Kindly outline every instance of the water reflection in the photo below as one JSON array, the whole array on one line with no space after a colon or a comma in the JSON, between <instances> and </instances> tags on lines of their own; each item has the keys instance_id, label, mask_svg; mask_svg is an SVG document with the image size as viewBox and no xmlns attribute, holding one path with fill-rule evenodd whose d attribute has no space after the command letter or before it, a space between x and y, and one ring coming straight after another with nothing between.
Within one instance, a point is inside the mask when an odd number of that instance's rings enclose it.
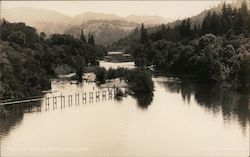
<instances>
[{"instance_id":1,"label":"water reflection","mask_svg":"<svg viewBox=\"0 0 250 157\"><path fill-rule=\"evenodd\" d=\"M154 78L155 90L151 95L143 95L133 98L130 96L124 97L120 100L110 101L108 97L104 101L101 96L99 101L94 100L90 104L89 99L84 103L80 102L81 105L76 105L74 101L72 106L66 105L65 109L60 110L60 101L58 101L58 110L52 110L53 105L50 105L50 110L45 112L42 107L42 114L19 112L14 112L11 117L0 119L0 141L2 145L2 156L98 156L101 154L105 156L201 156L209 154L212 156L247 156L248 150L248 132L242 133L241 125L245 129L249 118L249 111L247 111L248 97L243 95L239 92L223 88L217 85L208 85L191 82L173 78ZM69 94L74 94L83 89L75 84L65 84L61 88L57 81L52 87L59 96L63 90ZM93 91L93 84L85 84L83 85L84 91ZM80 147L82 151L64 151L64 149ZM227 129L224 124L233 120L240 123L230 123ZM182 104L189 104L187 107ZM213 114L217 116L213 118ZM36 151L29 150L31 148Z\"/></svg>"},{"instance_id":2,"label":"water reflection","mask_svg":"<svg viewBox=\"0 0 250 157\"><path fill-rule=\"evenodd\" d=\"M27 112L32 113L30 112L35 112L40 111L42 103L43 102L36 102L34 103L22 104L22 106L18 105L11 105L2 107L1 110L3 112L6 114L5 116L0 118L0 138L3 137L7 136L11 130L21 124L21 123L23 119L24 114Z\"/></svg>"},{"instance_id":3,"label":"water reflection","mask_svg":"<svg viewBox=\"0 0 250 157\"><path fill-rule=\"evenodd\" d=\"M11 114L13 115L7 118L1 118L0 121L0 138L8 135L8 133L12 130L14 126L18 126L21 122L23 118L23 115L25 115L21 112L17 112L19 113Z\"/></svg>"},{"instance_id":4,"label":"water reflection","mask_svg":"<svg viewBox=\"0 0 250 157\"><path fill-rule=\"evenodd\" d=\"M137 102L137 105L142 109L147 109L150 104L152 103L153 97L153 92L148 94L144 93L146 94L135 95L132 97L136 98Z\"/></svg>"},{"instance_id":5,"label":"water reflection","mask_svg":"<svg viewBox=\"0 0 250 157\"><path fill-rule=\"evenodd\" d=\"M237 121L241 126L245 130L250 119L250 113L248 108L249 102L250 94L246 92L250 89L240 90L235 90L230 88L226 88L219 84L209 84L193 82L189 80L183 80L181 81L177 79L167 79L164 81L158 81L165 87L167 91L174 93L180 93L182 97L183 101L184 101L190 104L190 100L193 95L195 100L195 101L207 111L211 113L216 116L222 112L224 123L229 123L232 121Z\"/></svg>"}]
</instances>

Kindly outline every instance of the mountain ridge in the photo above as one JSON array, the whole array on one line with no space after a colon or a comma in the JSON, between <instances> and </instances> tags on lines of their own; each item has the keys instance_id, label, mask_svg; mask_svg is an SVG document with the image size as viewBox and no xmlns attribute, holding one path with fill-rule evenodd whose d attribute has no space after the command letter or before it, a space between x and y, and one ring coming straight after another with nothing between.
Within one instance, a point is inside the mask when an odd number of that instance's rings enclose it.
<instances>
[{"instance_id":1,"label":"mountain ridge","mask_svg":"<svg viewBox=\"0 0 250 157\"><path fill-rule=\"evenodd\" d=\"M131 15L123 17L112 13L99 13L87 11L74 16L69 16L54 10L36 8L28 7L15 7L17 8L6 9L2 9L1 12L1 18L5 18L7 20L11 22L24 22L29 25L35 27L41 32L45 32L49 34L54 33L62 33L71 27L77 25L81 25L81 24L90 20L122 20L130 22L139 23L145 23L145 25L158 25L162 23L167 23L171 21L173 21L173 19L161 17L161 16L136 15ZM56 28L56 25L59 25L59 29ZM50 27L49 31L47 31L48 26L49 27Z\"/></svg>"},{"instance_id":2,"label":"mountain ridge","mask_svg":"<svg viewBox=\"0 0 250 157\"><path fill-rule=\"evenodd\" d=\"M140 24L125 21L121 20L90 20L78 26L74 26L65 31L65 34L69 34L77 38L80 38L80 33L82 29L84 34L86 38L88 34L89 33L90 33L95 36L95 40L97 44L108 45L120 39L125 37L132 32L135 28L140 26Z\"/></svg>"}]
</instances>

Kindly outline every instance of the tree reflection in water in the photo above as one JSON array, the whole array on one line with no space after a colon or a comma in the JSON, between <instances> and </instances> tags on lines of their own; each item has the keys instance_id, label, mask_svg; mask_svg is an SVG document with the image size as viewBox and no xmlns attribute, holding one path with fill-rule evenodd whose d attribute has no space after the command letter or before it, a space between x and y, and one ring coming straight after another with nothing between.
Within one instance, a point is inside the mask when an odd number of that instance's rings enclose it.
<instances>
[{"instance_id":1,"label":"tree reflection in water","mask_svg":"<svg viewBox=\"0 0 250 157\"><path fill-rule=\"evenodd\" d=\"M24 113L20 112L16 112L18 113L14 113L10 116L5 118L0 118L0 137L3 136L7 136L8 134L14 126L16 126L20 124L23 118Z\"/></svg>"},{"instance_id":2,"label":"tree reflection in water","mask_svg":"<svg viewBox=\"0 0 250 157\"><path fill-rule=\"evenodd\" d=\"M42 105L40 101L39 103L29 104L28 106L20 107L16 105L5 106L4 109L5 110L7 111L8 115L5 117L1 117L0 120L0 140L2 136L3 137L7 136L12 129L21 124L25 112L32 112L33 108L35 108Z\"/></svg>"},{"instance_id":3,"label":"tree reflection in water","mask_svg":"<svg viewBox=\"0 0 250 157\"><path fill-rule=\"evenodd\" d=\"M143 94L145 93L141 94L133 95L134 99L135 97L137 101L137 105L142 109L147 109L150 104L152 103L153 97L153 91L148 93Z\"/></svg>"},{"instance_id":4,"label":"tree reflection in water","mask_svg":"<svg viewBox=\"0 0 250 157\"><path fill-rule=\"evenodd\" d=\"M189 81L184 80L180 82L178 81L165 81L164 84L165 88L170 92L176 93L180 93L182 97L183 101L190 103L191 96L193 95L196 102L208 111L212 111L213 114L217 114L222 113L225 123L236 120L243 128L245 130L250 119L250 113L248 109L249 100L250 96L249 88L244 88L244 90L240 90L229 88L222 87L224 85L213 83L200 83Z\"/></svg>"}]
</instances>

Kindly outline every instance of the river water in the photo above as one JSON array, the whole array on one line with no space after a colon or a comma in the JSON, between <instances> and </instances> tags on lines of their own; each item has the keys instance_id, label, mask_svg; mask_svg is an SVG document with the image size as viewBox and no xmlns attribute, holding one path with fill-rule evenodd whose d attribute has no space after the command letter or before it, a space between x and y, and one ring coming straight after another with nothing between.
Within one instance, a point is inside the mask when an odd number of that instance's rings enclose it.
<instances>
[{"instance_id":1,"label":"river water","mask_svg":"<svg viewBox=\"0 0 250 157\"><path fill-rule=\"evenodd\" d=\"M109 99L97 101L82 103L75 105L54 109L51 108L40 112L21 112L13 114L11 117L0 120L0 130L1 152L2 157L16 156L94 156L176 156L224 156L247 157L249 154L249 130L250 110L248 110L249 100L249 95L241 90L235 91L220 87L219 85L210 85L194 83L176 78L170 78L159 76L153 78L155 89L153 97L148 97L141 99L137 99L130 96L124 97L120 100ZM79 85L54 81L52 85L52 91L56 94L67 94L82 91L91 91L100 90L93 83L84 83ZM113 63L101 62L100 66L109 67L118 67L119 63ZM133 67L134 63L126 63L126 67Z\"/></svg>"}]
</instances>

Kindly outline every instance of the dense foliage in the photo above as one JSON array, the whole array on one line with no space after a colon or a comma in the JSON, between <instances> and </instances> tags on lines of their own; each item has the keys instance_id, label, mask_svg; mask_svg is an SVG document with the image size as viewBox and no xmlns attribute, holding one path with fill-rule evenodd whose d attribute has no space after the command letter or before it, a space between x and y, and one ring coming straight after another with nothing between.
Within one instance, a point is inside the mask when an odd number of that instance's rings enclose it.
<instances>
[{"instance_id":1,"label":"dense foliage","mask_svg":"<svg viewBox=\"0 0 250 157\"><path fill-rule=\"evenodd\" d=\"M135 95L146 94L153 94L154 87L151 74L147 71L143 69L134 69L130 70L126 68L121 68L113 69L111 68L107 70L105 68L101 67L97 67L91 70L96 74L96 78L99 83L105 83L107 79L121 78L122 79L128 82L129 89L134 92Z\"/></svg>"},{"instance_id":2,"label":"dense foliage","mask_svg":"<svg viewBox=\"0 0 250 157\"><path fill-rule=\"evenodd\" d=\"M35 28L27 26L23 23L10 23L4 20L3 21L0 26L1 33L0 52L0 65L1 69L0 74L0 99L9 98L21 97L40 94L41 90L48 89L50 84L48 79L51 77L55 77L59 74L66 74L70 72L76 72L78 78L80 81L82 77L83 68L86 64L90 65L94 65L98 64L98 60L108 53L103 46L95 45L93 36L88 40L92 43L87 43L83 38L77 39L69 35L59 34L54 34L47 38L45 33L38 34Z\"/></svg>"},{"instance_id":3,"label":"dense foliage","mask_svg":"<svg viewBox=\"0 0 250 157\"><path fill-rule=\"evenodd\" d=\"M50 86L49 82L48 77L45 70L43 69L41 61L34 59L39 57L37 51L34 51L28 48L24 48L18 45L12 45L7 42L0 42L0 50L1 48L0 59L0 99L6 98L23 97L31 94L36 95L40 93L38 92L44 89L48 89Z\"/></svg>"},{"instance_id":4,"label":"dense foliage","mask_svg":"<svg viewBox=\"0 0 250 157\"><path fill-rule=\"evenodd\" d=\"M140 31L140 39L132 42L134 43L130 45L130 51L133 55L135 59L136 65L140 67L153 65L157 69L171 74L186 75L195 75L201 80L233 80L244 84L249 85L250 81L250 39L249 35L250 31L250 14L244 1L241 8L237 9L232 9L230 5L224 4L221 15L215 12L212 13L208 12L203 21L202 26L191 26L190 19L185 19L178 25L173 28L168 28L164 25L154 33L149 34L142 24Z\"/></svg>"}]
</instances>

